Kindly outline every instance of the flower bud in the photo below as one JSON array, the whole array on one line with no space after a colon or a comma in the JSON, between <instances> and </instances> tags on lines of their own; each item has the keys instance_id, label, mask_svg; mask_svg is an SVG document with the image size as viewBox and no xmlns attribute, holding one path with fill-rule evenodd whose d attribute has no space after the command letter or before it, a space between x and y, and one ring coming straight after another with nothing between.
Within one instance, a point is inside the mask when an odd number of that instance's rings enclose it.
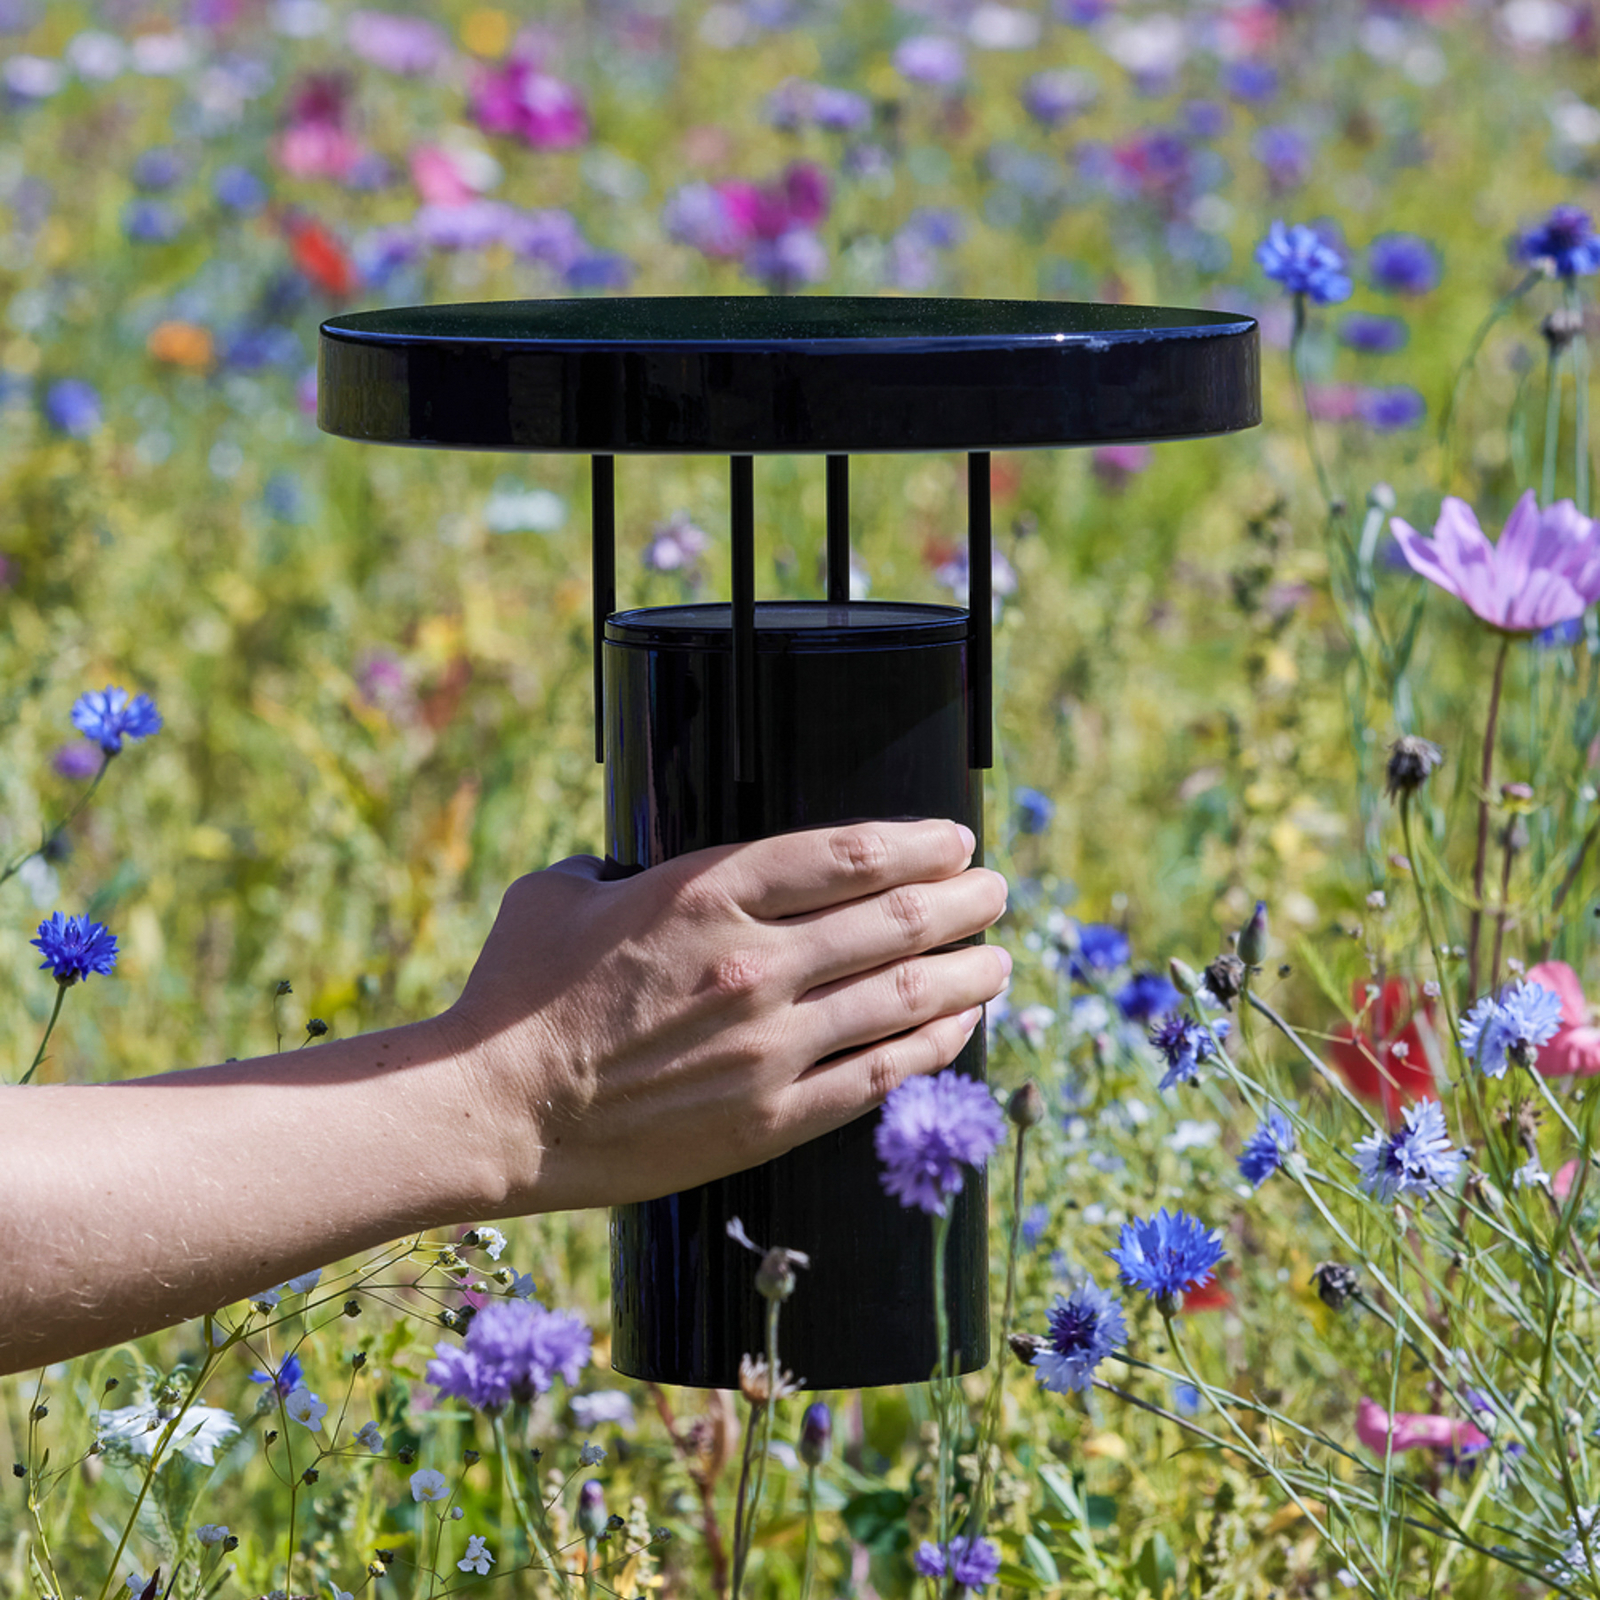
<instances>
[{"instance_id":1,"label":"flower bud","mask_svg":"<svg viewBox=\"0 0 1600 1600\"><path fill-rule=\"evenodd\" d=\"M1036 1126L1044 1119L1045 1105L1041 1091L1033 1080L1029 1079L1011 1094L1007 1106L1007 1116L1020 1130Z\"/></svg>"},{"instance_id":2,"label":"flower bud","mask_svg":"<svg viewBox=\"0 0 1600 1600\"><path fill-rule=\"evenodd\" d=\"M1385 513L1391 513L1396 509L1397 501L1394 491L1390 485L1385 482L1378 482L1368 491L1367 502L1369 508Z\"/></svg>"},{"instance_id":3,"label":"flower bud","mask_svg":"<svg viewBox=\"0 0 1600 1600\"><path fill-rule=\"evenodd\" d=\"M608 1516L604 1497L603 1486L598 1480L590 1479L585 1481L580 1490L576 1520L581 1531L589 1538L595 1538L605 1531Z\"/></svg>"},{"instance_id":4,"label":"flower bud","mask_svg":"<svg viewBox=\"0 0 1600 1600\"><path fill-rule=\"evenodd\" d=\"M809 1467L816 1467L826 1460L831 1450L832 1422L830 1409L825 1402L814 1402L804 1413L797 1449L801 1461Z\"/></svg>"},{"instance_id":5,"label":"flower bud","mask_svg":"<svg viewBox=\"0 0 1600 1600\"><path fill-rule=\"evenodd\" d=\"M1191 966L1179 958L1174 957L1169 960L1169 974L1174 985L1185 998L1193 998L1198 992L1201 986L1201 979Z\"/></svg>"},{"instance_id":6,"label":"flower bud","mask_svg":"<svg viewBox=\"0 0 1600 1600\"><path fill-rule=\"evenodd\" d=\"M756 1289L766 1300L785 1302L792 1294L796 1285L794 1267L809 1267L809 1256L803 1252L774 1247L766 1252L756 1276Z\"/></svg>"},{"instance_id":7,"label":"flower bud","mask_svg":"<svg viewBox=\"0 0 1600 1600\"><path fill-rule=\"evenodd\" d=\"M1268 920L1266 902L1258 900L1251 918L1239 936L1237 951L1239 958L1249 967L1259 966L1265 953Z\"/></svg>"}]
</instances>

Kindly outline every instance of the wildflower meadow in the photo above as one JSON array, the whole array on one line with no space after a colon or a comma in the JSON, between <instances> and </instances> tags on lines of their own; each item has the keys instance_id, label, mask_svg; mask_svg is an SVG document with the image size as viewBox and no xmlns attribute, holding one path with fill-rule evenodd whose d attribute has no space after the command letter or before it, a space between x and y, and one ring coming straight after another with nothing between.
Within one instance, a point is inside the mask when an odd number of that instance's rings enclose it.
<instances>
[{"instance_id":1,"label":"wildflower meadow","mask_svg":"<svg viewBox=\"0 0 1600 1600\"><path fill-rule=\"evenodd\" d=\"M1010 990L988 1009L989 1085L946 1072L896 1089L876 1131L885 1190L943 1241L952 1194L989 1168L992 1362L961 1378L946 1359L909 1387L817 1394L784 1365L783 1311L806 1294L807 1259L726 1219L769 1330L735 1393L664 1389L611 1371L604 1213L482 1219L297 1276L188 1323L0 1383L0 1596L32 1600L428 1600L447 1594L656 1597L1600 1597L1600 1022L1600 611L1588 334L1600 272L1600 10L1583 0L457 0L388 10L317 0L0 0L0 1075L13 1095L299 1050L441 1012L456 998L510 881L604 837L591 722L587 462L553 457L378 450L315 429L316 326L334 311L410 303L615 294L916 294L1205 306L1259 319L1265 425L1224 439L994 456L996 763L987 780L987 860L1009 879ZM725 464L677 457L616 466L619 604L672 604L729 592ZM856 460L853 594L964 602L964 462L909 455ZM764 600L821 594L826 485L820 460L760 458L757 589ZM271 1158L313 1196L328 1177L288 1141ZM0 1327L27 1317L26 1275L0 1285Z\"/></svg>"}]
</instances>

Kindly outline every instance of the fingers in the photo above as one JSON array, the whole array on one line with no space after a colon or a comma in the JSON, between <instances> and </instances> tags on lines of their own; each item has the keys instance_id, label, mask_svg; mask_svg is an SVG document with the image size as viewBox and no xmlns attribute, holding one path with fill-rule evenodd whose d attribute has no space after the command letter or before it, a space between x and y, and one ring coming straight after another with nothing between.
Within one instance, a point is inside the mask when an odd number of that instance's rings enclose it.
<instances>
[{"instance_id":1,"label":"fingers","mask_svg":"<svg viewBox=\"0 0 1600 1600\"><path fill-rule=\"evenodd\" d=\"M982 1010L976 1006L961 1013L933 1019L906 1033L814 1067L793 1086L794 1108L791 1123L797 1145L851 1121L883 1102L891 1091L912 1075L936 1072L954 1061L981 1020Z\"/></svg>"},{"instance_id":2,"label":"fingers","mask_svg":"<svg viewBox=\"0 0 1600 1600\"><path fill-rule=\"evenodd\" d=\"M708 869L724 881L732 898L748 915L763 920L777 920L802 915L909 883L937 881L960 873L971 859L975 842L969 828L948 821L933 819L916 822L869 822L786 834L737 846Z\"/></svg>"},{"instance_id":3,"label":"fingers","mask_svg":"<svg viewBox=\"0 0 1600 1600\"><path fill-rule=\"evenodd\" d=\"M972 868L944 881L906 884L862 900L790 920L773 932L802 964L797 987L799 992L972 937L994 924L1006 909L1007 880L987 868Z\"/></svg>"},{"instance_id":4,"label":"fingers","mask_svg":"<svg viewBox=\"0 0 1600 1600\"><path fill-rule=\"evenodd\" d=\"M1002 947L970 946L909 959L812 990L796 1006L796 1019L806 1029L801 1047L815 1060L887 1039L939 1018L961 1014L996 997L1004 988L1013 960Z\"/></svg>"}]
</instances>

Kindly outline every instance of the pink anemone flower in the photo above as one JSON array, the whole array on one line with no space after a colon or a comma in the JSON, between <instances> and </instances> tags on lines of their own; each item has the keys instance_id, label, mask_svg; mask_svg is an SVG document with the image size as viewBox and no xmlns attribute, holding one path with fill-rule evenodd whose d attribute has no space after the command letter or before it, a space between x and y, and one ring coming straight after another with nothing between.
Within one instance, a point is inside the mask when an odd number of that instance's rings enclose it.
<instances>
[{"instance_id":1,"label":"pink anemone flower","mask_svg":"<svg viewBox=\"0 0 1600 1600\"><path fill-rule=\"evenodd\" d=\"M1361 1442L1381 1457L1388 1449L1395 1453L1418 1448L1459 1451L1477 1450L1489 1445L1489 1438L1472 1423L1432 1414L1395 1413L1393 1417L1372 1399L1362 1396L1356 1409L1356 1433Z\"/></svg>"},{"instance_id":2,"label":"pink anemone flower","mask_svg":"<svg viewBox=\"0 0 1600 1600\"><path fill-rule=\"evenodd\" d=\"M1537 1070L1544 1077L1592 1076L1600 1073L1600 1027L1595 1026L1577 974L1566 962L1547 961L1528 969L1526 979L1554 992L1561 1000L1561 1026L1549 1041L1538 1047Z\"/></svg>"},{"instance_id":3,"label":"pink anemone flower","mask_svg":"<svg viewBox=\"0 0 1600 1600\"><path fill-rule=\"evenodd\" d=\"M1569 499L1541 510L1531 489L1518 500L1496 545L1488 542L1471 507L1456 497L1445 497L1430 540L1400 518L1391 518L1391 529L1412 569L1463 601L1481 620L1506 633L1533 633L1577 617L1600 596L1600 538L1595 521L1579 512Z\"/></svg>"}]
</instances>

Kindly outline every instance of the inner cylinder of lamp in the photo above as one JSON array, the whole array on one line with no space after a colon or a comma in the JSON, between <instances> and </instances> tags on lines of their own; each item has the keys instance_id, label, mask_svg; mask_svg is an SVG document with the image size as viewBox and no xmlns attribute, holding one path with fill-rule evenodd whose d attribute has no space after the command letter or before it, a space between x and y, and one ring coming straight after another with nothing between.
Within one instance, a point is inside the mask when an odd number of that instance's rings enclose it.
<instances>
[{"instance_id":1,"label":"inner cylinder of lamp","mask_svg":"<svg viewBox=\"0 0 1600 1600\"><path fill-rule=\"evenodd\" d=\"M731 608L723 603L620 612L606 622L604 652L607 851L623 866L645 867L702 847L858 820L939 817L966 823L982 845L982 774L969 766L968 613L951 607L870 602L758 603L754 683L755 782L734 781ZM726 1223L737 1215L756 1244L802 1250L811 1258L780 1318L780 1362L811 1390L925 1382L937 1365L931 1218L884 1193L873 1143L878 1112L773 1161L690 1191L618 1208L611 1213L612 1364L627 1376L687 1386L736 1388L741 1355L765 1350L764 1306L753 1285L758 1259L726 1236ZM953 1205L945 1268L953 1371L975 1371L988 1361L986 1188L982 1173L970 1173ZM984 1077L984 1038L980 1027L954 1065L965 1074Z\"/></svg>"}]
</instances>

